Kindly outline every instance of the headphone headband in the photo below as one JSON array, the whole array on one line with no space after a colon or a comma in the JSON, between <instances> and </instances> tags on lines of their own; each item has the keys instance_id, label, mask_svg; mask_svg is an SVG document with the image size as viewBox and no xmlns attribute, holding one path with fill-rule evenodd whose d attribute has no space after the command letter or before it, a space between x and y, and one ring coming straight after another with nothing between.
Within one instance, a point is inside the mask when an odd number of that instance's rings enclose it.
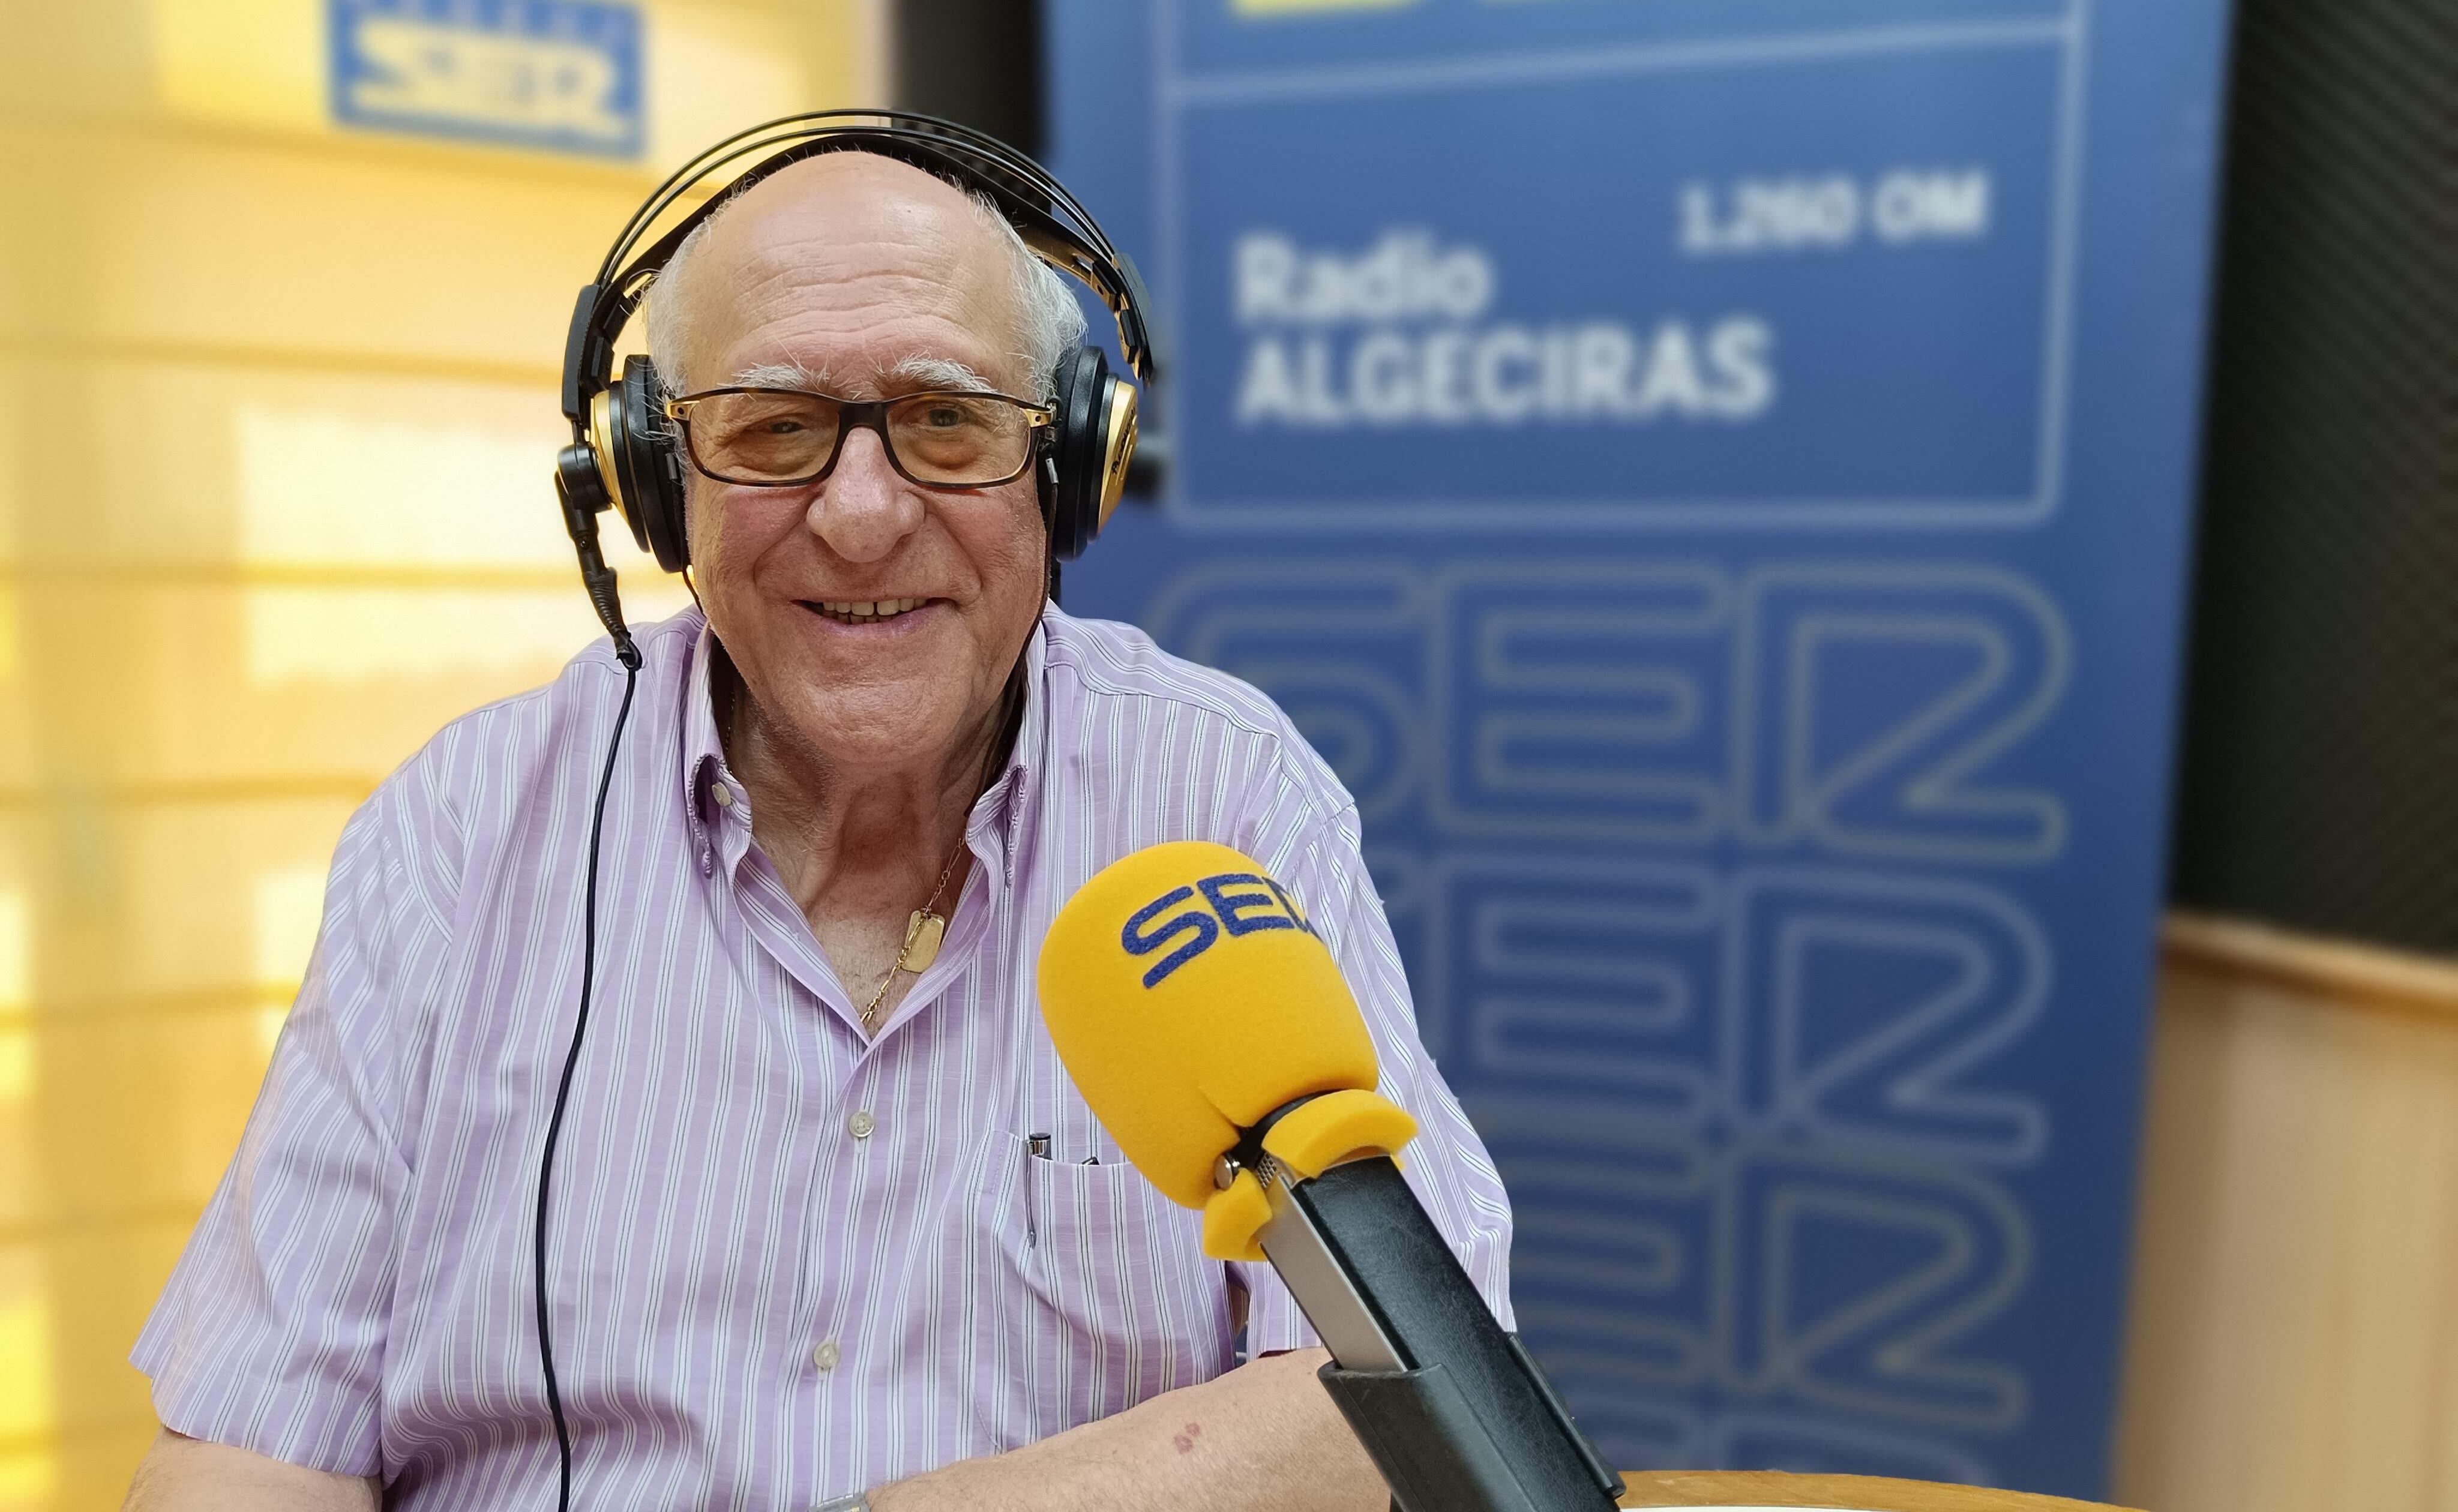
<instances>
[{"instance_id":1,"label":"headphone headband","mask_svg":"<svg viewBox=\"0 0 2458 1512\"><path fill-rule=\"evenodd\" d=\"M560 406L579 438L585 434L590 398L611 383L614 343L655 275L665 267L684 238L735 197L781 168L829 151L866 151L960 180L989 196L1036 258L1090 288L1114 316L1124 355L1135 376L1150 383L1161 368L1151 328L1148 300L1138 273L1073 194L1030 157L985 134L943 118L914 113L831 109L783 117L746 129L706 149L667 177L630 218L574 307L566 351ZM676 203L727 165L757 155L759 159L641 251L640 240Z\"/></svg>"}]
</instances>

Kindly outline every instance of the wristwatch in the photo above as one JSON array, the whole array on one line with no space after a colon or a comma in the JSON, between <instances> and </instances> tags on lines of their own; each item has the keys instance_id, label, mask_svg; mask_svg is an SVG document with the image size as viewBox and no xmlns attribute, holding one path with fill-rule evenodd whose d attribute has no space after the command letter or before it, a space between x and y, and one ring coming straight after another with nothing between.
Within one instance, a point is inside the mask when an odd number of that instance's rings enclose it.
<instances>
[{"instance_id":1,"label":"wristwatch","mask_svg":"<svg viewBox=\"0 0 2458 1512\"><path fill-rule=\"evenodd\" d=\"M872 1512L866 1492L858 1492L851 1495L831 1500L819 1504L814 1512Z\"/></svg>"}]
</instances>

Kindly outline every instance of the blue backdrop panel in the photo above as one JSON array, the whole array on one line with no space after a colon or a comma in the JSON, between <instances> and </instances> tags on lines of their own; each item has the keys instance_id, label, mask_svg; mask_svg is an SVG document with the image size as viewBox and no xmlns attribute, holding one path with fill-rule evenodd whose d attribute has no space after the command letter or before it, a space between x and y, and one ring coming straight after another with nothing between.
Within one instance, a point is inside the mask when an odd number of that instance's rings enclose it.
<instances>
[{"instance_id":1,"label":"blue backdrop panel","mask_svg":"<svg viewBox=\"0 0 2458 1512\"><path fill-rule=\"evenodd\" d=\"M1159 508L1126 511L1067 583L1071 609L1141 621L1175 650L1246 675L1281 700L1358 797L1375 874L1407 959L1424 1035L1500 1160L1518 1212L1513 1287L1524 1332L1609 1454L1624 1465L1770 1466L1959 1479L2093 1497L2105 1491L2188 519L2224 10L2219 0L2123 7L2067 0L1448 0L1309 9L1219 0L1057 0L1052 39L1056 166L1143 265L1175 342L1176 369L1154 401L1175 462Z\"/></svg>"}]
</instances>

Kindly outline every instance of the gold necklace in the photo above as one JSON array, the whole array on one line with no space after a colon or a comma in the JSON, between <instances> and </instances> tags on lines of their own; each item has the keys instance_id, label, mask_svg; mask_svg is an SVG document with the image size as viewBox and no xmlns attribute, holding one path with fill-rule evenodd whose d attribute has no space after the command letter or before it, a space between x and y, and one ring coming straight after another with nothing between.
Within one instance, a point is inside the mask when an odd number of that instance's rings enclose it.
<instances>
[{"instance_id":1,"label":"gold necklace","mask_svg":"<svg viewBox=\"0 0 2458 1512\"><path fill-rule=\"evenodd\" d=\"M877 1014L897 974L909 969L917 975L932 964L944 938L946 920L935 909L959 859L966 853L962 838L950 855L927 903L909 915L904 939L894 963L860 1016L866 1036L875 1035Z\"/></svg>"}]
</instances>

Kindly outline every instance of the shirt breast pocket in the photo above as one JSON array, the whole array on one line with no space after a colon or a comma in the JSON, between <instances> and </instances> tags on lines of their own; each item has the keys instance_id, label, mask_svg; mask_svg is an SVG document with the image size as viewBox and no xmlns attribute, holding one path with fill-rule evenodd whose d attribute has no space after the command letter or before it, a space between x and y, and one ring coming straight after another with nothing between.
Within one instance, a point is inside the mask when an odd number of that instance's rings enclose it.
<instances>
[{"instance_id":1,"label":"shirt breast pocket","mask_svg":"<svg viewBox=\"0 0 2458 1512\"><path fill-rule=\"evenodd\" d=\"M1228 1367L1232 1343L1224 1268L1200 1253L1200 1214L1177 1207L1125 1163L1088 1165L1032 1155L1022 1137L1002 1131L992 1136L991 1171L1005 1166L1008 1179L987 1179L980 1189L1013 1304L997 1309L1010 1336L1008 1355L1021 1366L1042 1436L1115 1413L1160 1393L1211 1378Z\"/></svg>"}]
</instances>

